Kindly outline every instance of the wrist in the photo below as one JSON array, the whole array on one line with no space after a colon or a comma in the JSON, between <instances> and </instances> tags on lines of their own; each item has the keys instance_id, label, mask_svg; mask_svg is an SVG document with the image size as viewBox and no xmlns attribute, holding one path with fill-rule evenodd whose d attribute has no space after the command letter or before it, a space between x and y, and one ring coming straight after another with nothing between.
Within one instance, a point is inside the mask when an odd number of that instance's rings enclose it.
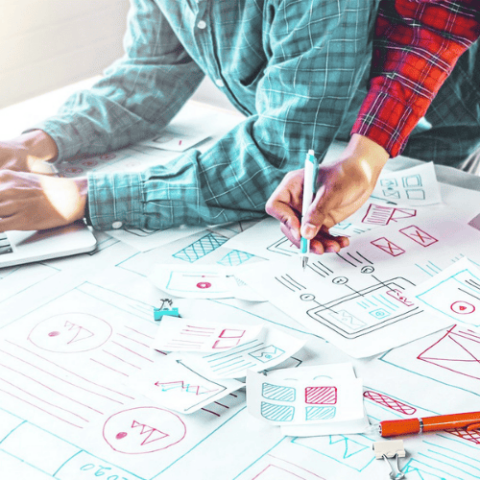
<instances>
[{"instance_id":1,"label":"wrist","mask_svg":"<svg viewBox=\"0 0 480 480\"><path fill-rule=\"evenodd\" d=\"M369 138L359 134L353 134L347 146L339 160L357 164L367 175L376 181L376 179L387 162L390 157L388 152L381 146Z\"/></svg>"},{"instance_id":2,"label":"wrist","mask_svg":"<svg viewBox=\"0 0 480 480\"><path fill-rule=\"evenodd\" d=\"M56 159L58 153L58 149L56 144L52 137L42 130L34 130L25 133L14 139L12 143L17 143L22 150L24 150L25 154L26 167L30 171L38 173L51 173L45 162L50 162ZM41 167L42 165L47 167L46 169ZM49 171L43 171L44 169Z\"/></svg>"}]
</instances>

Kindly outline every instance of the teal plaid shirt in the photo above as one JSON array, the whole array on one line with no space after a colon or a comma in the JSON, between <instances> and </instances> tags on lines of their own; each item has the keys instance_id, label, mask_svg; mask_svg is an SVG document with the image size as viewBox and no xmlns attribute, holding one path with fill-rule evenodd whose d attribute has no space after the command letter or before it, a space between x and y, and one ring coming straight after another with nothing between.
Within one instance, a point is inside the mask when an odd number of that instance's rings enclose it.
<instances>
[{"instance_id":1,"label":"teal plaid shirt","mask_svg":"<svg viewBox=\"0 0 480 480\"><path fill-rule=\"evenodd\" d=\"M302 167L306 151L313 149L321 159L335 137L350 130L355 118L348 111L357 111L365 93L355 96L366 79L372 53L372 35L378 3L374 0L132 0L125 40L125 55L105 71L104 77L91 89L77 93L68 100L57 115L36 126L51 135L57 144L60 160L80 154L101 154L156 135L172 119L198 86L205 74L218 83L231 102L248 117L206 152L189 150L167 165L150 168L140 173L95 173L89 175L89 213L94 228L109 229L115 221L139 228L162 229L182 224L217 224L263 216L266 201L286 173ZM344 118L351 118L351 124L345 125Z\"/></svg>"}]
</instances>

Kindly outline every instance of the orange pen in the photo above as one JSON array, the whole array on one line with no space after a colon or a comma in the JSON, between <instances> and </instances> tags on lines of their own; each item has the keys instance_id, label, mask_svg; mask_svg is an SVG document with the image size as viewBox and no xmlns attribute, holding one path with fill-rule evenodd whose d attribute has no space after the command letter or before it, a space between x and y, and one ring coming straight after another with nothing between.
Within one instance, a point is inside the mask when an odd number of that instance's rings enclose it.
<instances>
[{"instance_id":1,"label":"orange pen","mask_svg":"<svg viewBox=\"0 0 480 480\"><path fill-rule=\"evenodd\" d=\"M458 428L463 428L469 431L480 429L480 412L471 412L469 413L454 414L434 416L419 418L392 420L386 420L379 423L379 434L383 437L388 437L434 431Z\"/></svg>"}]
</instances>

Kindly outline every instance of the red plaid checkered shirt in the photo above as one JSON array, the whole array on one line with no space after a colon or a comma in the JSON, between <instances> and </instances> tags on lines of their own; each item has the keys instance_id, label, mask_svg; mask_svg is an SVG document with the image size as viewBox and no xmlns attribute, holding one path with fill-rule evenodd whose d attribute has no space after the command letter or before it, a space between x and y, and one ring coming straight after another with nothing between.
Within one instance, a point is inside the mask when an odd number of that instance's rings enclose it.
<instances>
[{"instance_id":1,"label":"red plaid checkered shirt","mask_svg":"<svg viewBox=\"0 0 480 480\"><path fill-rule=\"evenodd\" d=\"M363 102L352 132L368 137L387 150L391 157L395 157L402 152L410 134L418 122L424 115L441 86L452 70L459 57L480 36L480 0L382 0L376 24L370 88L368 94Z\"/></svg>"}]
</instances>

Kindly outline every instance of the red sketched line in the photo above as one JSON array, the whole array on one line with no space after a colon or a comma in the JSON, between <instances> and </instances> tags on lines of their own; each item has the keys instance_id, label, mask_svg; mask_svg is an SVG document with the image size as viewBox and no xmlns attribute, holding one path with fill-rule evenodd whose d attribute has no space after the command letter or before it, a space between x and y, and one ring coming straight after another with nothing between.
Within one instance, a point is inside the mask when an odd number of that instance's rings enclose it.
<instances>
[{"instance_id":1,"label":"red sketched line","mask_svg":"<svg viewBox=\"0 0 480 480\"><path fill-rule=\"evenodd\" d=\"M129 362L118 356L108 351L103 349L102 351L107 354L115 358L120 361L129 365L137 369L141 370L141 367L138 366Z\"/></svg>"},{"instance_id":2,"label":"red sketched line","mask_svg":"<svg viewBox=\"0 0 480 480\"><path fill-rule=\"evenodd\" d=\"M142 355L135 351L130 349L122 344L121 344L117 342L113 341L110 343L112 343L128 351L133 354L138 356L152 363L154 363L154 361L149 358Z\"/></svg>"},{"instance_id":3,"label":"red sketched line","mask_svg":"<svg viewBox=\"0 0 480 480\"><path fill-rule=\"evenodd\" d=\"M123 403L117 400L112 399L109 397L77 385L71 382L48 371L43 369L38 366L19 357L11 353L4 350L0 349L0 353L1 352L10 356L21 362L46 374L73 387L75 387L86 392L93 394L119 404L123 405Z\"/></svg>"},{"instance_id":4,"label":"red sketched line","mask_svg":"<svg viewBox=\"0 0 480 480\"><path fill-rule=\"evenodd\" d=\"M146 337L153 340L156 338L149 335L139 331L131 327L127 326L124 327L138 334Z\"/></svg>"},{"instance_id":5,"label":"red sketched line","mask_svg":"<svg viewBox=\"0 0 480 480\"><path fill-rule=\"evenodd\" d=\"M26 400L0 388L0 391L4 392L4 393L13 397L29 405L34 407L51 416L55 418L77 428L83 429L83 427L75 424L64 419L46 410L45 410L37 405Z\"/></svg>"},{"instance_id":6,"label":"red sketched line","mask_svg":"<svg viewBox=\"0 0 480 480\"><path fill-rule=\"evenodd\" d=\"M417 410L413 407L395 399L384 394L374 391L368 390L363 393L364 397L376 403L403 414L408 415L413 415Z\"/></svg>"},{"instance_id":7,"label":"red sketched line","mask_svg":"<svg viewBox=\"0 0 480 480\"><path fill-rule=\"evenodd\" d=\"M125 335L118 333L115 334L121 337L136 343L147 348L151 348L151 346L147 344L145 344L139 341Z\"/></svg>"},{"instance_id":8,"label":"red sketched line","mask_svg":"<svg viewBox=\"0 0 480 480\"><path fill-rule=\"evenodd\" d=\"M135 397L132 397L124 393L120 392L101 384L95 382L82 376L77 373L66 368L26 348L11 341L6 339L5 341L10 344L27 352L47 362L64 371L81 379L86 382L111 392L127 398L135 401ZM85 390L100 396L122 405L123 403L100 394L89 390ZM78 386L79 389L83 387Z\"/></svg>"},{"instance_id":9,"label":"red sketched line","mask_svg":"<svg viewBox=\"0 0 480 480\"><path fill-rule=\"evenodd\" d=\"M125 376L128 377L130 376L124 372L118 370L110 366L104 364L92 358L88 359L108 369Z\"/></svg>"},{"instance_id":10,"label":"red sketched line","mask_svg":"<svg viewBox=\"0 0 480 480\"><path fill-rule=\"evenodd\" d=\"M456 429L451 429L445 430L445 432L458 437L462 438L462 439L473 443L477 445L480 445L480 430L478 430L466 431L465 429L455 428Z\"/></svg>"},{"instance_id":11,"label":"red sketched line","mask_svg":"<svg viewBox=\"0 0 480 480\"><path fill-rule=\"evenodd\" d=\"M13 368L0 363L0 366L9 370L28 379L33 382L38 384L48 390L73 402L102 415L105 414L104 413L94 408L66 395L43 383L28 375Z\"/></svg>"},{"instance_id":12,"label":"red sketched line","mask_svg":"<svg viewBox=\"0 0 480 480\"><path fill-rule=\"evenodd\" d=\"M0 380L9 385L19 390L25 394L30 396L34 398L39 401L43 402L48 405L52 407L57 408L82 420L88 423L90 421L80 415L67 409L53 403L47 401L42 398L27 391L1 377L0 376Z\"/></svg>"}]
</instances>

